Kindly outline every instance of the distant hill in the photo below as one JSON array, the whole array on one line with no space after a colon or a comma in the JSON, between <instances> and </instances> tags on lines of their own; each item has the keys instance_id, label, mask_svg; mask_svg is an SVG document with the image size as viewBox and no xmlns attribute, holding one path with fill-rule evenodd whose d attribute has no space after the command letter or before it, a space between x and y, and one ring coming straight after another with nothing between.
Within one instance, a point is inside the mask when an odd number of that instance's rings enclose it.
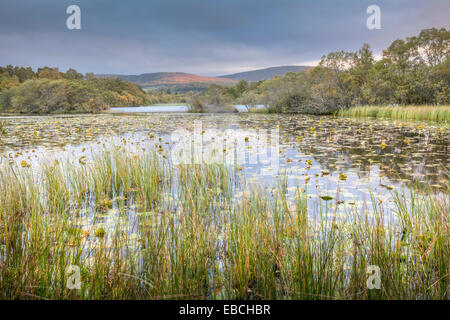
<instances>
[{"instance_id":1,"label":"distant hill","mask_svg":"<svg viewBox=\"0 0 450 320\"><path fill-rule=\"evenodd\" d=\"M157 73L147 73L139 75L125 75L107 74L95 75L98 77L115 78L119 78L125 81L133 82L146 89L161 89L165 90L168 89L179 92L194 90L203 90L211 84L214 83L224 85L232 85L237 82L235 80L226 78L200 76L193 74L178 72L161 72Z\"/></svg>"},{"instance_id":2,"label":"distant hill","mask_svg":"<svg viewBox=\"0 0 450 320\"><path fill-rule=\"evenodd\" d=\"M266 80L274 77L275 76L282 76L289 72L298 72L312 67L304 66L280 66L278 67L273 67L245 72L238 73L227 75L221 76L218 78L226 78L235 80L239 80L244 79L250 82L255 81Z\"/></svg>"}]
</instances>

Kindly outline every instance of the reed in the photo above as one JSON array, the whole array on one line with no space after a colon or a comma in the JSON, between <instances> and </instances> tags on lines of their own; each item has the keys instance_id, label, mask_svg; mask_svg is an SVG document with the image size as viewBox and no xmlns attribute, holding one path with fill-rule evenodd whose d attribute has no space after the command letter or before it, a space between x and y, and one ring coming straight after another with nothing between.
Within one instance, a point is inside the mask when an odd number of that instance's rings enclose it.
<instances>
[{"instance_id":1,"label":"reed","mask_svg":"<svg viewBox=\"0 0 450 320\"><path fill-rule=\"evenodd\" d=\"M440 123L446 123L450 122L450 106L414 106L363 106L351 107L347 109L342 109L337 112L337 115L343 117L362 117L387 118L401 120L409 120L432 121Z\"/></svg>"},{"instance_id":2,"label":"reed","mask_svg":"<svg viewBox=\"0 0 450 320\"><path fill-rule=\"evenodd\" d=\"M294 196L288 196L281 181L277 191L270 194L255 187L250 188L234 174L234 170L223 165L193 165L173 166L157 153L129 154L114 149L104 151L85 163L64 161L23 168L17 165L2 163L0 169L0 297L4 299L449 299L450 243L448 216L450 209L449 195L417 194L393 194L396 215L388 217L379 203L372 208L352 208L343 216L319 208L314 212L307 208L307 198L302 186L298 186ZM375 264L381 269L381 289L368 290L366 268ZM67 289L69 265L77 265L81 271L81 289ZM237 190L243 190L242 196L237 196Z\"/></svg>"}]
</instances>

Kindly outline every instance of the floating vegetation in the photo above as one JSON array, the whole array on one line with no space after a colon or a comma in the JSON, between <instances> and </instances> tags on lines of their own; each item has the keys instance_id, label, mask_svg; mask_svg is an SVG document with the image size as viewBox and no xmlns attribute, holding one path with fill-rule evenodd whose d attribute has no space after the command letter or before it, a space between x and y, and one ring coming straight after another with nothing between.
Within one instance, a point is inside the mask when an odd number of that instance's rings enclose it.
<instances>
[{"instance_id":1,"label":"floating vegetation","mask_svg":"<svg viewBox=\"0 0 450 320\"><path fill-rule=\"evenodd\" d=\"M448 151L450 131L446 124L265 114L215 115L151 115L119 115L24 117L4 118L5 135L0 146L0 293L2 298L97 299L160 299L177 297L201 299L310 299L314 298L363 299L448 299L450 193ZM220 140L226 130L241 130L239 136L246 152L242 162L227 164L175 164L171 156L175 148L173 133L182 128L187 132L195 131L195 121L201 121L201 141ZM64 273L68 265L79 265L82 276L82 289L76 292L66 289ZM367 265L378 265L382 271L382 290L366 290L366 269ZM257 142L265 137L262 129L278 130L278 149L271 144L262 150ZM253 163L247 159L264 159L269 150L278 156L278 167L269 161ZM236 152L232 145L221 148L225 157Z\"/></svg>"},{"instance_id":2,"label":"floating vegetation","mask_svg":"<svg viewBox=\"0 0 450 320\"><path fill-rule=\"evenodd\" d=\"M248 186L243 180L238 183L234 170L222 165L173 166L154 152L123 154L117 145L113 150L104 150L85 163L61 161L56 167L41 162L34 165L33 172L16 164L2 164L0 171L0 186L2 193L0 200L0 296L5 299L162 299L176 296L194 299L448 299L450 243L448 217L450 210L450 199L447 195L392 194L395 213L388 216L380 201L369 207L358 201L350 202L345 214L327 213L328 206L308 210L309 193L297 186L290 197L283 189L283 180L277 181L278 189L270 192L257 187L244 187L239 195L236 191L236 185ZM378 265L381 271L381 290L367 290L365 269L369 265ZM74 291L66 288L65 270L72 264L81 269L81 290ZM106 202L112 208L105 211L97 205ZM319 196L327 203L333 196Z\"/></svg>"},{"instance_id":3,"label":"floating vegetation","mask_svg":"<svg viewBox=\"0 0 450 320\"><path fill-rule=\"evenodd\" d=\"M31 165L24 160L23 159L20 163L20 164L23 168L27 168L31 166Z\"/></svg>"},{"instance_id":4,"label":"floating vegetation","mask_svg":"<svg viewBox=\"0 0 450 320\"><path fill-rule=\"evenodd\" d=\"M103 238L105 236L106 232L103 228L98 228L95 232L95 236L99 238Z\"/></svg>"},{"instance_id":5,"label":"floating vegetation","mask_svg":"<svg viewBox=\"0 0 450 320\"><path fill-rule=\"evenodd\" d=\"M264 159L271 151L259 148L258 143L265 136L258 133L265 130L278 130L280 138L278 142L280 159L278 167L268 166L265 170L275 177L287 169L289 187L295 186L296 179L292 178L307 173L312 177L319 177L318 184L337 188L340 173L345 173L348 178L340 187L343 192L359 197L369 198L368 189L379 195L387 195L387 189L380 184L393 186L398 191L406 191L412 187L431 187L439 192L446 189L444 172L450 169L447 150L450 137L450 130L448 124L441 124L378 120L349 119L329 117L293 116L270 114L208 115L180 114L143 114L138 115L106 114L100 115L17 117L3 117L3 122L8 135L4 136L0 145L0 155L6 161L25 161L30 164L45 156L56 157L67 156L81 164L86 163L93 153L109 145L121 146L123 152L138 152L155 149L162 157L170 159L175 146L172 137L180 128L194 133L196 121L201 123L201 135L205 141L212 136L218 141L223 138L222 134L231 128L242 132L241 142L245 144L245 161L236 163L242 174L260 180L262 168L268 165L262 161L251 165L246 158ZM224 145L220 150L227 156L234 155L233 145ZM273 180L262 178L269 189ZM359 188L362 184L369 188ZM315 187L316 183L309 186Z\"/></svg>"}]
</instances>

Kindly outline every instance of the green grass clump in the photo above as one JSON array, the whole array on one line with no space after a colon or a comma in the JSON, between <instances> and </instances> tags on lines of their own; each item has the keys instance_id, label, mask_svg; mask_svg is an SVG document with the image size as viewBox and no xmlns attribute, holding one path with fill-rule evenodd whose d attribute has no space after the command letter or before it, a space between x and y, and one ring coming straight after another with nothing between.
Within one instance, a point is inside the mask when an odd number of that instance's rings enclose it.
<instances>
[{"instance_id":1,"label":"green grass clump","mask_svg":"<svg viewBox=\"0 0 450 320\"><path fill-rule=\"evenodd\" d=\"M360 106L356 107L351 107L347 109L342 109L336 113L338 116L347 117L362 117L387 118L401 120L409 120L432 121L440 123L446 123L450 122L450 106Z\"/></svg>"},{"instance_id":2,"label":"green grass clump","mask_svg":"<svg viewBox=\"0 0 450 320\"><path fill-rule=\"evenodd\" d=\"M155 153L127 154L115 149L106 151L83 163L61 162L30 167L3 163L0 167L0 296L4 299L411 299L448 299L450 242L448 217L450 210L448 195L393 194L396 220L387 219L381 206L376 204L371 210L354 208L342 219L317 209L315 213L307 208L307 196L299 186L294 197L288 197L281 186L271 194L257 188L247 188L231 168L221 165L192 165L174 166ZM381 271L381 289L368 290L366 268L370 265L378 265ZM66 269L71 265L79 266L81 273L81 289L68 289Z\"/></svg>"}]
</instances>

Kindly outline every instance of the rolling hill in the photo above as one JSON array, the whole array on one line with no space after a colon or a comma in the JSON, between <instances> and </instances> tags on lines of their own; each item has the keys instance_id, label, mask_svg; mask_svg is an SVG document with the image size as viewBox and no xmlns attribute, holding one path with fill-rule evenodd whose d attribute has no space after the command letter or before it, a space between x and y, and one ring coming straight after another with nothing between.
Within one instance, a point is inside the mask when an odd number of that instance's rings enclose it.
<instances>
[{"instance_id":1,"label":"rolling hill","mask_svg":"<svg viewBox=\"0 0 450 320\"><path fill-rule=\"evenodd\" d=\"M232 85L236 83L236 80L226 78L201 76L193 74L178 72L161 72L157 73L147 73L139 75L121 75L109 74L95 75L98 77L119 78L125 81L133 82L146 89L159 89L165 90L169 89L173 91L181 92L193 90L204 90L209 85L213 83L224 85Z\"/></svg>"},{"instance_id":2,"label":"rolling hill","mask_svg":"<svg viewBox=\"0 0 450 320\"><path fill-rule=\"evenodd\" d=\"M280 66L238 73L216 77L201 76L194 74L179 72L169 72L147 73L136 75L104 74L95 75L101 78L119 78L125 81L133 82L145 89L156 90L165 90L169 89L174 92L201 91L205 90L210 84L231 85L236 84L239 80L244 79L250 82L270 79L277 75L278 76L284 75L288 72L298 72L310 68L307 66Z\"/></svg>"},{"instance_id":3,"label":"rolling hill","mask_svg":"<svg viewBox=\"0 0 450 320\"><path fill-rule=\"evenodd\" d=\"M277 67L272 67L250 71L221 76L218 78L225 78L235 80L239 80L244 79L250 82L256 81L265 80L272 78L275 76L280 76L284 75L288 72L298 72L310 68L309 66L281 66Z\"/></svg>"}]
</instances>

